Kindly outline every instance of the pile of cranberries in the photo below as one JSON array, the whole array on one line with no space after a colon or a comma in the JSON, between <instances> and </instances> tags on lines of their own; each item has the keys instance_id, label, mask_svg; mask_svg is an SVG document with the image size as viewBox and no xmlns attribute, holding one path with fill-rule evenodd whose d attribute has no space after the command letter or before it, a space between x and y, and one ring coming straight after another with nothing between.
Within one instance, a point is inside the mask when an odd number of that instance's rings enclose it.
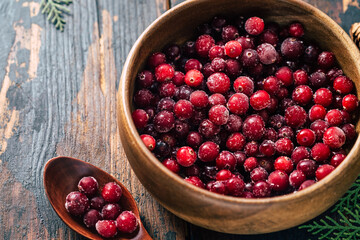
<instances>
[{"instance_id":1,"label":"pile of cranberries","mask_svg":"<svg viewBox=\"0 0 360 240\"><path fill-rule=\"evenodd\" d=\"M198 37L180 46L175 44L168 46L161 52L155 52L148 58L147 67L137 75L133 101L136 110L131 115L145 145L168 169L184 178L189 183L215 193L248 198L259 198L281 195L301 190L324 178L346 158L345 148L350 148L357 134L352 123L358 104L354 84L337 65L333 52L323 51L315 44L304 40L304 28L301 23L295 22L282 28L274 22L266 24L260 17L239 17L231 21L221 16L215 16L211 22L197 27Z\"/></svg>"},{"instance_id":2,"label":"pile of cranberries","mask_svg":"<svg viewBox=\"0 0 360 240\"><path fill-rule=\"evenodd\" d=\"M122 189L117 183L113 182L106 183L103 188L100 195L98 195L98 182L93 176L86 176L81 179L78 184L78 191L74 191L69 193L66 198L65 207L70 214L76 217L82 217L84 225L91 229L95 228L98 233L103 237L109 238L110 237L114 237L118 232L123 233L133 233L138 227L138 220L132 211L123 211L119 204L122 194Z\"/></svg>"}]
</instances>

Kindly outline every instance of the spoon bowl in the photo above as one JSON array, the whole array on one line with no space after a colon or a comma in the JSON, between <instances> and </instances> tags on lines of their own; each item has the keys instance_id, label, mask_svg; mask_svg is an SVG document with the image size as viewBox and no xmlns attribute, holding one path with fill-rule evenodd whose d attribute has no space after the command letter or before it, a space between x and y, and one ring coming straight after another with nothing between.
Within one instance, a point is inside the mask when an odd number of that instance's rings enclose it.
<instances>
[{"instance_id":1,"label":"spoon bowl","mask_svg":"<svg viewBox=\"0 0 360 240\"><path fill-rule=\"evenodd\" d=\"M70 215L65 208L65 199L68 194L73 191L77 191L77 184L82 177L89 176L93 176L98 181L100 190L107 182L116 182L122 189L122 196L120 202L122 209L125 210L132 211L138 219L139 227L133 234L118 234L113 238L109 239L126 240L139 240L141 239L148 240L152 239L147 232L140 220L139 211L135 201L130 192L116 179L108 173L93 165L78 159L60 156L49 160L46 164L44 170L44 186L46 194L53 208L60 218L72 229L78 233L90 239L97 240L103 239L94 229L92 230L86 227L82 221L82 219Z\"/></svg>"}]
</instances>

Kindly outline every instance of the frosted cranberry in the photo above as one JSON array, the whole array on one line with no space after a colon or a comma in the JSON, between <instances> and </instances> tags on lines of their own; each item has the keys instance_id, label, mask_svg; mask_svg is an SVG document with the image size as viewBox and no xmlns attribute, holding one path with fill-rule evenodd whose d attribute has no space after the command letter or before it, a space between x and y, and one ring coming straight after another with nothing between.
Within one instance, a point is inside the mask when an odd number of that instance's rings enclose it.
<instances>
[{"instance_id":1,"label":"frosted cranberry","mask_svg":"<svg viewBox=\"0 0 360 240\"><path fill-rule=\"evenodd\" d=\"M234 83L233 87L235 92L242 93L248 96L250 96L253 94L254 88L254 83L251 78L250 78L246 76L239 76L234 82Z\"/></svg>"},{"instance_id":2,"label":"frosted cranberry","mask_svg":"<svg viewBox=\"0 0 360 240\"><path fill-rule=\"evenodd\" d=\"M194 113L193 105L192 105L190 101L186 100L180 100L175 104L174 108L174 112L177 117L182 120L188 119L192 117Z\"/></svg>"},{"instance_id":3,"label":"frosted cranberry","mask_svg":"<svg viewBox=\"0 0 360 240\"><path fill-rule=\"evenodd\" d=\"M308 83L308 75L305 70L299 69L301 70L298 70L293 73L294 85L296 86L303 85L307 85Z\"/></svg>"},{"instance_id":4,"label":"frosted cranberry","mask_svg":"<svg viewBox=\"0 0 360 240\"><path fill-rule=\"evenodd\" d=\"M299 146L294 149L291 155L291 158L293 162L295 165L299 163L298 162L304 159L307 159L311 157L310 153L310 149L303 146Z\"/></svg>"},{"instance_id":5,"label":"frosted cranberry","mask_svg":"<svg viewBox=\"0 0 360 240\"><path fill-rule=\"evenodd\" d=\"M121 211L121 208L119 204L113 203L109 203L111 204L106 204L102 209L101 213L104 220L115 220L117 218Z\"/></svg>"},{"instance_id":6,"label":"frosted cranberry","mask_svg":"<svg viewBox=\"0 0 360 240\"><path fill-rule=\"evenodd\" d=\"M345 111L351 112L357 109L359 104L359 100L358 99L355 95L351 94L349 94L345 96L342 101L342 105Z\"/></svg>"},{"instance_id":7,"label":"frosted cranberry","mask_svg":"<svg viewBox=\"0 0 360 240\"><path fill-rule=\"evenodd\" d=\"M240 43L237 41L233 40L226 43L224 48L225 50L225 54L231 58L235 58L241 55L242 51L242 47Z\"/></svg>"},{"instance_id":8,"label":"frosted cranberry","mask_svg":"<svg viewBox=\"0 0 360 240\"><path fill-rule=\"evenodd\" d=\"M290 36L299 38L303 36L304 34L304 28L302 24L297 22L296 23L292 23L289 27L289 32Z\"/></svg>"},{"instance_id":9,"label":"frosted cranberry","mask_svg":"<svg viewBox=\"0 0 360 240\"><path fill-rule=\"evenodd\" d=\"M89 209L90 205L89 200L86 195L82 193L77 191L72 191L74 192L71 192L66 196L65 207L67 211L71 214L75 216L80 216L82 215Z\"/></svg>"},{"instance_id":10,"label":"frosted cranberry","mask_svg":"<svg viewBox=\"0 0 360 240\"><path fill-rule=\"evenodd\" d=\"M284 125L285 119L282 115L278 114L271 116L269 120L269 125L274 128L277 129L281 128Z\"/></svg>"},{"instance_id":11,"label":"frosted cranberry","mask_svg":"<svg viewBox=\"0 0 360 240\"><path fill-rule=\"evenodd\" d=\"M302 106L304 106L308 104L312 101L313 95L311 88L305 85L300 85L295 88L292 94L292 99L298 104Z\"/></svg>"},{"instance_id":12,"label":"frosted cranberry","mask_svg":"<svg viewBox=\"0 0 360 240\"><path fill-rule=\"evenodd\" d=\"M94 228L96 223L103 218L101 217L100 212L94 209L91 209L84 215L83 220L83 221L86 227L90 228Z\"/></svg>"},{"instance_id":13,"label":"frosted cranberry","mask_svg":"<svg viewBox=\"0 0 360 240\"><path fill-rule=\"evenodd\" d=\"M206 138L209 138L214 136L220 132L220 127L208 119L205 119L200 123L198 131Z\"/></svg>"},{"instance_id":14,"label":"frosted cranberry","mask_svg":"<svg viewBox=\"0 0 360 240\"><path fill-rule=\"evenodd\" d=\"M327 129L323 136L323 142L331 148L336 149L336 148L340 148L345 144L346 138L345 134L342 129L341 129L338 127L331 127Z\"/></svg>"},{"instance_id":15,"label":"frosted cranberry","mask_svg":"<svg viewBox=\"0 0 360 240\"><path fill-rule=\"evenodd\" d=\"M270 197L271 193L271 188L269 184L265 181L261 180L262 181L259 181L254 184L252 192L254 197L257 198L259 198Z\"/></svg>"},{"instance_id":16,"label":"frosted cranberry","mask_svg":"<svg viewBox=\"0 0 360 240\"><path fill-rule=\"evenodd\" d=\"M317 141L320 141L322 139L323 135L328 127L329 127L329 123L322 120L316 120L310 125L310 129L314 131L315 132Z\"/></svg>"},{"instance_id":17,"label":"frosted cranberry","mask_svg":"<svg viewBox=\"0 0 360 240\"><path fill-rule=\"evenodd\" d=\"M259 58L260 62L267 65L275 63L278 57L278 53L274 47L274 46L268 43L263 43L257 47L257 51Z\"/></svg>"},{"instance_id":18,"label":"frosted cranberry","mask_svg":"<svg viewBox=\"0 0 360 240\"><path fill-rule=\"evenodd\" d=\"M253 141L246 143L245 148L244 146L244 151L247 156L252 156L250 157L258 155L259 146L257 142Z\"/></svg>"},{"instance_id":19,"label":"frosted cranberry","mask_svg":"<svg viewBox=\"0 0 360 240\"><path fill-rule=\"evenodd\" d=\"M232 172L226 169L223 169L219 171L216 175L216 180L218 181L222 181L227 180L232 177L233 174L231 173Z\"/></svg>"},{"instance_id":20,"label":"frosted cranberry","mask_svg":"<svg viewBox=\"0 0 360 240\"><path fill-rule=\"evenodd\" d=\"M277 44L279 40L278 35L273 30L269 29L265 29L259 37L259 42L262 43L267 43L273 45L275 47Z\"/></svg>"},{"instance_id":21,"label":"frosted cranberry","mask_svg":"<svg viewBox=\"0 0 360 240\"><path fill-rule=\"evenodd\" d=\"M270 140L274 142L278 139L278 135L275 129L271 128L266 128L264 135L264 139Z\"/></svg>"},{"instance_id":22,"label":"frosted cranberry","mask_svg":"<svg viewBox=\"0 0 360 240\"><path fill-rule=\"evenodd\" d=\"M162 83L159 88L159 93L160 97L172 97L175 93L175 85L171 82L164 82L166 83Z\"/></svg>"},{"instance_id":23,"label":"frosted cranberry","mask_svg":"<svg viewBox=\"0 0 360 240\"><path fill-rule=\"evenodd\" d=\"M316 71L310 75L309 80L310 84L315 88L326 87L328 85L328 81L324 72L322 71Z\"/></svg>"},{"instance_id":24,"label":"frosted cranberry","mask_svg":"<svg viewBox=\"0 0 360 240\"><path fill-rule=\"evenodd\" d=\"M322 143L317 143L312 147L311 152L311 154L313 159L318 162L323 162L329 158L330 154L330 149L326 144Z\"/></svg>"},{"instance_id":25,"label":"frosted cranberry","mask_svg":"<svg viewBox=\"0 0 360 240\"><path fill-rule=\"evenodd\" d=\"M317 167L315 161L308 159L304 159L298 162L296 169L301 171L305 174L307 178L311 178L315 176L315 172Z\"/></svg>"},{"instance_id":26,"label":"frosted cranberry","mask_svg":"<svg viewBox=\"0 0 360 240\"><path fill-rule=\"evenodd\" d=\"M253 169L250 174L250 177L253 182L264 181L268 178L268 173L265 169L261 167L256 167L258 168Z\"/></svg>"},{"instance_id":27,"label":"frosted cranberry","mask_svg":"<svg viewBox=\"0 0 360 240\"><path fill-rule=\"evenodd\" d=\"M212 93L221 93L223 94L227 92L230 88L230 80L229 78L226 74L222 73L213 73L207 80L207 86Z\"/></svg>"},{"instance_id":28,"label":"frosted cranberry","mask_svg":"<svg viewBox=\"0 0 360 240\"><path fill-rule=\"evenodd\" d=\"M346 136L346 140L349 141L350 141L354 140L357 134L355 128L353 124L344 124L341 128L344 132Z\"/></svg>"},{"instance_id":29,"label":"frosted cranberry","mask_svg":"<svg viewBox=\"0 0 360 240\"><path fill-rule=\"evenodd\" d=\"M331 52L323 51L325 52L320 53L318 57L317 62L320 68L327 69L331 68L334 65L335 61L335 57L333 53Z\"/></svg>"},{"instance_id":30,"label":"frosted cranberry","mask_svg":"<svg viewBox=\"0 0 360 240\"><path fill-rule=\"evenodd\" d=\"M290 185L294 187L295 188L299 188L304 181L306 180L306 176L305 175L302 171L298 170L294 170L289 176L289 181Z\"/></svg>"},{"instance_id":31,"label":"frosted cranberry","mask_svg":"<svg viewBox=\"0 0 360 240\"><path fill-rule=\"evenodd\" d=\"M222 181L215 181L214 183L210 185L209 191L212 192L219 194L220 194L224 195L226 192L226 187L224 182Z\"/></svg>"},{"instance_id":32,"label":"frosted cranberry","mask_svg":"<svg viewBox=\"0 0 360 240\"><path fill-rule=\"evenodd\" d=\"M90 207L93 209L97 209L95 210L101 211L101 210L105 204L105 200L100 196L95 196L97 197L93 197L90 201Z\"/></svg>"},{"instance_id":33,"label":"frosted cranberry","mask_svg":"<svg viewBox=\"0 0 360 240\"><path fill-rule=\"evenodd\" d=\"M245 120L243 124L242 131L245 137L250 140L259 140L263 137L265 130L265 124L262 118L258 115L249 115Z\"/></svg>"},{"instance_id":34,"label":"frosted cranberry","mask_svg":"<svg viewBox=\"0 0 360 240\"><path fill-rule=\"evenodd\" d=\"M320 119L324 119L326 114L326 110L322 105L316 104L317 105L313 105L309 111L309 117L310 121L314 122L316 120Z\"/></svg>"},{"instance_id":35,"label":"frosted cranberry","mask_svg":"<svg viewBox=\"0 0 360 240\"><path fill-rule=\"evenodd\" d=\"M142 109L136 109L132 114L132 118L137 129L142 129L147 125L149 118L148 114Z\"/></svg>"},{"instance_id":36,"label":"frosted cranberry","mask_svg":"<svg viewBox=\"0 0 360 240\"><path fill-rule=\"evenodd\" d=\"M226 142L226 146L229 150L234 152L237 151L242 150L246 142L246 140L244 136L240 133L232 133L228 138Z\"/></svg>"},{"instance_id":37,"label":"frosted cranberry","mask_svg":"<svg viewBox=\"0 0 360 240\"><path fill-rule=\"evenodd\" d=\"M245 49L242 54L240 58L240 60L244 67L251 68L255 67L259 62L260 60L257 51L253 49Z\"/></svg>"},{"instance_id":38,"label":"frosted cranberry","mask_svg":"<svg viewBox=\"0 0 360 240\"><path fill-rule=\"evenodd\" d=\"M281 52L283 56L289 59L295 59L300 57L304 52L304 47L303 42L295 38L288 38L284 40L281 45Z\"/></svg>"},{"instance_id":39,"label":"frosted cranberry","mask_svg":"<svg viewBox=\"0 0 360 240\"><path fill-rule=\"evenodd\" d=\"M285 126L281 127L278 131L278 138L286 138L290 139L290 140L294 138L294 132L291 127L288 126Z\"/></svg>"},{"instance_id":40,"label":"frosted cranberry","mask_svg":"<svg viewBox=\"0 0 360 240\"><path fill-rule=\"evenodd\" d=\"M299 145L304 146L312 146L310 145L314 144L316 136L315 135L314 131L313 131L310 129L301 129L297 134L296 138Z\"/></svg>"},{"instance_id":41,"label":"frosted cranberry","mask_svg":"<svg viewBox=\"0 0 360 240\"><path fill-rule=\"evenodd\" d=\"M286 138L281 138L275 142L275 148L278 153L281 154L285 155L290 156L294 148L294 145L290 139Z\"/></svg>"},{"instance_id":42,"label":"frosted cranberry","mask_svg":"<svg viewBox=\"0 0 360 240\"><path fill-rule=\"evenodd\" d=\"M223 27L221 36L224 41L228 41L236 39L239 35L238 30L235 26L231 25L230 25Z\"/></svg>"},{"instance_id":43,"label":"frosted cranberry","mask_svg":"<svg viewBox=\"0 0 360 240\"><path fill-rule=\"evenodd\" d=\"M158 102L156 111L158 112L166 110L167 111L172 112L174 108L175 104L175 101L173 99L169 98L163 98Z\"/></svg>"},{"instance_id":44,"label":"frosted cranberry","mask_svg":"<svg viewBox=\"0 0 360 240\"><path fill-rule=\"evenodd\" d=\"M354 86L352 80L345 76L339 76L334 80L333 85L334 90L341 94L348 94L352 91Z\"/></svg>"},{"instance_id":45,"label":"frosted cranberry","mask_svg":"<svg viewBox=\"0 0 360 240\"><path fill-rule=\"evenodd\" d=\"M185 63L184 68L185 73L186 73L191 70L195 70L200 71L202 70L202 65L199 60L191 58L192 59L188 59Z\"/></svg>"},{"instance_id":46,"label":"frosted cranberry","mask_svg":"<svg viewBox=\"0 0 360 240\"><path fill-rule=\"evenodd\" d=\"M206 58L210 49L214 44L215 46L215 40L209 35L202 35L198 37L195 43L195 47L197 54L201 57Z\"/></svg>"},{"instance_id":47,"label":"frosted cranberry","mask_svg":"<svg viewBox=\"0 0 360 240\"><path fill-rule=\"evenodd\" d=\"M209 162L214 161L219 154L219 150L220 150L219 146L213 142L209 141L207 142L205 142L199 147L198 154L199 159L204 162Z\"/></svg>"},{"instance_id":48,"label":"frosted cranberry","mask_svg":"<svg viewBox=\"0 0 360 240\"><path fill-rule=\"evenodd\" d=\"M166 57L164 53L156 52L154 53L149 57L148 61L148 65L150 68L154 68L161 64L165 63L166 61Z\"/></svg>"},{"instance_id":49,"label":"frosted cranberry","mask_svg":"<svg viewBox=\"0 0 360 240\"><path fill-rule=\"evenodd\" d=\"M83 193L88 197L90 197L96 194L98 190L98 184L97 180L94 177L90 176L86 176L88 177L84 177L79 181L78 186L79 191Z\"/></svg>"},{"instance_id":50,"label":"frosted cranberry","mask_svg":"<svg viewBox=\"0 0 360 240\"><path fill-rule=\"evenodd\" d=\"M182 147L177 151L176 157L177 161L181 166L188 167L194 164L197 158L196 152L190 147L186 146Z\"/></svg>"},{"instance_id":51,"label":"frosted cranberry","mask_svg":"<svg viewBox=\"0 0 360 240\"><path fill-rule=\"evenodd\" d=\"M162 111L155 115L153 122L156 130L161 133L169 132L170 130L174 128L175 124L175 119L173 113L172 113L168 111Z\"/></svg>"},{"instance_id":52,"label":"frosted cranberry","mask_svg":"<svg viewBox=\"0 0 360 240\"><path fill-rule=\"evenodd\" d=\"M215 45L211 47L208 54L209 59L212 60L217 57L222 58L224 58L225 54L225 51L223 46L222 46Z\"/></svg>"},{"instance_id":53,"label":"frosted cranberry","mask_svg":"<svg viewBox=\"0 0 360 240\"><path fill-rule=\"evenodd\" d=\"M173 158L169 158L165 159L162 163L163 165L171 171L175 173L178 173L180 171L180 167L177 161Z\"/></svg>"},{"instance_id":54,"label":"frosted cranberry","mask_svg":"<svg viewBox=\"0 0 360 240\"><path fill-rule=\"evenodd\" d=\"M245 23L245 28L246 32L252 35L257 35L261 34L264 29L264 23L263 19L262 19L258 17L252 17L248 19L247 19Z\"/></svg>"},{"instance_id":55,"label":"frosted cranberry","mask_svg":"<svg viewBox=\"0 0 360 240\"><path fill-rule=\"evenodd\" d=\"M315 175L316 173L316 179L319 181L324 178L334 170L335 168L334 166L327 164L323 164L325 165L320 165L317 169Z\"/></svg>"},{"instance_id":56,"label":"frosted cranberry","mask_svg":"<svg viewBox=\"0 0 360 240\"><path fill-rule=\"evenodd\" d=\"M233 113L239 115L245 115L249 108L249 99L245 94L241 93L234 93L229 99L227 103L227 106L231 113Z\"/></svg>"},{"instance_id":57,"label":"frosted cranberry","mask_svg":"<svg viewBox=\"0 0 360 240\"><path fill-rule=\"evenodd\" d=\"M285 66L278 69L275 74L276 78L285 86L290 86L293 82L293 73L291 69L289 67Z\"/></svg>"},{"instance_id":58,"label":"frosted cranberry","mask_svg":"<svg viewBox=\"0 0 360 240\"><path fill-rule=\"evenodd\" d=\"M216 165L218 169L228 169L232 171L235 170L236 164L236 159L234 155L230 152L228 151L222 151L218 156L216 159Z\"/></svg>"},{"instance_id":59,"label":"frosted cranberry","mask_svg":"<svg viewBox=\"0 0 360 240\"><path fill-rule=\"evenodd\" d=\"M158 82L163 82L171 80L174 76L175 71L173 67L169 64L163 63L159 65L155 68L155 77Z\"/></svg>"},{"instance_id":60,"label":"frosted cranberry","mask_svg":"<svg viewBox=\"0 0 360 240\"><path fill-rule=\"evenodd\" d=\"M180 86L184 84L184 77L185 77L184 73L183 73L179 71L175 71L174 76L172 81L176 86Z\"/></svg>"},{"instance_id":61,"label":"frosted cranberry","mask_svg":"<svg viewBox=\"0 0 360 240\"><path fill-rule=\"evenodd\" d=\"M205 78L207 78L216 72L212 69L212 68L210 63L206 63L204 66L202 71Z\"/></svg>"},{"instance_id":62,"label":"frosted cranberry","mask_svg":"<svg viewBox=\"0 0 360 240\"><path fill-rule=\"evenodd\" d=\"M190 69L186 74L184 78L185 83L190 86L192 87L196 87L200 86L202 82L204 77L201 72L195 69Z\"/></svg>"},{"instance_id":63,"label":"frosted cranberry","mask_svg":"<svg viewBox=\"0 0 360 240\"><path fill-rule=\"evenodd\" d=\"M203 142L203 138L201 134L197 132L193 132L195 131L191 132L190 132L187 137L186 142L190 147L194 148L198 148L201 144Z\"/></svg>"},{"instance_id":64,"label":"frosted cranberry","mask_svg":"<svg viewBox=\"0 0 360 240\"><path fill-rule=\"evenodd\" d=\"M95 227L97 232L103 237L108 238L113 237L117 234L117 230L116 223L114 220L100 220L96 223Z\"/></svg>"},{"instance_id":65,"label":"frosted cranberry","mask_svg":"<svg viewBox=\"0 0 360 240\"><path fill-rule=\"evenodd\" d=\"M275 143L273 141L269 140L265 140L260 144L259 149L260 153L264 155L264 156L268 156L269 157L275 154L276 149L275 148Z\"/></svg>"},{"instance_id":66,"label":"frosted cranberry","mask_svg":"<svg viewBox=\"0 0 360 240\"><path fill-rule=\"evenodd\" d=\"M337 109L333 109L329 111L328 112L325 116L325 121L327 121L328 122L330 126L338 126L342 124L343 122L343 116L339 110Z\"/></svg>"},{"instance_id":67,"label":"frosted cranberry","mask_svg":"<svg viewBox=\"0 0 360 240\"><path fill-rule=\"evenodd\" d=\"M221 105L216 105L212 107L211 107L209 111L209 120L218 125L223 125L227 123L229 116L229 112L228 110L225 106Z\"/></svg>"},{"instance_id":68,"label":"frosted cranberry","mask_svg":"<svg viewBox=\"0 0 360 240\"><path fill-rule=\"evenodd\" d=\"M216 175L218 171L216 168L216 166L209 166L205 165L202 172L201 173L201 177L205 180L203 181L209 182L214 181L216 179Z\"/></svg>"},{"instance_id":69,"label":"frosted cranberry","mask_svg":"<svg viewBox=\"0 0 360 240\"><path fill-rule=\"evenodd\" d=\"M228 121L224 126L225 129L230 132L237 132L241 130L242 125L242 121L241 117L237 116L238 115L231 114L229 117Z\"/></svg>"},{"instance_id":70,"label":"frosted cranberry","mask_svg":"<svg viewBox=\"0 0 360 240\"><path fill-rule=\"evenodd\" d=\"M237 166L242 166L244 163L246 158L246 154L245 153L241 151L238 151L233 153L235 157L237 162Z\"/></svg>"},{"instance_id":71,"label":"frosted cranberry","mask_svg":"<svg viewBox=\"0 0 360 240\"><path fill-rule=\"evenodd\" d=\"M252 50L255 46L253 38L248 37L244 36L241 36L236 39L236 41L238 41L242 46L243 50L251 48Z\"/></svg>"},{"instance_id":72,"label":"frosted cranberry","mask_svg":"<svg viewBox=\"0 0 360 240\"><path fill-rule=\"evenodd\" d=\"M250 157L246 159L243 165L244 166L244 170L248 172L250 172L254 169L259 166L258 160L254 157Z\"/></svg>"},{"instance_id":73,"label":"frosted cranberry","mask_svg":"<svg viewBox=\"0 0 360 240\"><path fill-rule=\"evenodd\" d=\"M194 107L200 108L204 108L208 105L209 101L208 95L207 95L205 91L199 90L191 93L190 97L190 101Z\"/></svg>"},{"instance_id":74,"label":"frosted cranberry","mask_svg":"<svg viewBox=\"0 0 360 240\"><path fill-rule=\"evenodd\" d=\"M339 165L346 157L346 155L342 154L336 154L331 158L330 163L331 165L335 167L339 166Z\"/></svg>"},{"instance_id":75,"label":"frosted cranberry","mask_svg":"<svg viewBox=\"0 0 360 240\"><path fill-rule=\"evenodd\" d=\"M274 166L275 170L281 170L287 173L288 175L293 169L293 164L292 160L288 157L284 156L279 156L274 162Z\"/></svg>"},{"instance_id":76,"label":"frosted cranberry","mask_svg":"<svg viewBox=\"0 0 360 240\"><path fill-rule=\"evenodd\" d=\"M266 91L262 90L258 90L258 91L251 95L250 100L250 105L251 105L253 109L257 110L261 110L266 108L269 106L270 102L270 96Z\"/></svg>"},{"instance_id":77,"label":"frosted cranberry","mask_svg":"<svg viewBox=\"0 0 360 240\"><path fill-rule=\"evenodd\" d=\"M145 89L142 89L135 93L134 98L134 102L136 105L137 106L141 108L146 107L150 105L154 98L154 95L149 90Z\"/></svg>"},{"instance_id":78,"label":"frosted cranberry","mask_svg":"<svg viewBox=\"0 0 360 240\"><path fill-rule=\"evenodd\" d=\"M314 184L315 183L317 183L313 180L308 180L304 181L301 185L300 184L299 191L304 189Z\"/></svg>"},{"instance_id":79,"label":"frosted cranberry","mask_svg":"<svg viewBox=\"0 0 360 240\"><path fill-rule=\"evenodd\" d=\"M110 182L106 184L105 185L102 190L101 194L103 198L106 202L113 203L119 202L120 199L122 195L122 190L120 186L116 183L114 182Z\"/></svg>"},{"instance_id":80,"label":"frosted cranberry","mask_svg":"<svg viewBox=\"0 0 360 240\"><path fill-rule=\"evenodd\" d=\"M226 187L226 189L229 194L229 195L236 196L240 196L243 192L245 187L245 183L244 182L241 178L237 177L232 177L230 178L229 178L225 185Z\"/></svg>"},{"instance_id":81,"label":"frosted cranberry","mask_svg":"<svg viewBox=\"0 0 360 240\"><path fill-rule=\"evenodd\" d=\"M332 81L336 78L342 75L343 75L343 71L342 70L337 68L338 67L335 67L331 69L326 73L326 77L331 81Z\"/></svg>"},{"instance_id":82,"label":"frosted cranberry","mask_svg":"<svg viewBox=\"0 0 360 240\"><path fill-rule=\"evenodd\" d=\"M242 71L242 67L240 63L235 59L227 59L225 62L225 73L230 77L234 78L240 75Z\"/></svg>"},{"instance_id":83,"label":"frosted cranberry","mask_svg":"<svg viewBox=\"0 0 360 240\"><path fill-rule=\"evenodd\" d=\"M190 177L183 179L187 182L191 184L200 188L205 188L204 184L199 177L195 176L190 176Z\"/></svg>"},{"instance_id":84,"label":"frosted cranberry","mask_svg":"<svg viewBox=\"0 0 360 240\"><path fill-rule=\"evenodd\" d=\"M216 32L220 32L222 29L226 24L226 22L227 22L225 18L221 16L215 16L212 21L211 24L211 26Z\"/></svg>"},{"instance_id":85,"label":"frosted cranberry","mask_svg":"<svg viewBox=\"0 0 360 240\"><path fill-rule=\"evenodd\" d=\"M209 104L212 106L221 104L219 105L225 105L226 103L226 97L225 99L224 95L217 93L213 94L209 97Z\"/></svg>"},{"instance_id":86,"label":"frosted cranberry","mask_svg":"<svg viewBox=\"0 0 360 240\"><path fill-rule=\"evenodd\" d=\"M226 67L226 63L224 59L222 58L217 58L219 57L215 58L211 61L211 65L212 69L216 72L222 72L224 71Z\"/></svg>"},{"instance_id":87,"label":"frosted cranberry","mask_svg":"<svg viewBox=\"0 0 360 240\"><path fill-rule=\"evenodd\" d=\"M117 228L120 232L127 233L131 233L135 231L137 229L138 225L138 221L134 213L130 211L123 211L116 220L116 224Z\"/></svg>"},{"instance_id":88,"label":"frosted cranberry","mask_svg":"<svg viewBox=\"0 0 360 240\"><path fill-rule=\"evenodd\" d=\"M310 46L307 46L304 52L304 54L303 58L305 62L310 63L315 63L317 61L318 57L319 53L320 55L320 50L317 46L313 45L308 45Z\"/></svg>"},{"instance_id":89,"label":"frosted cranberry","mask_svg":"<svg viewBox=\"0 0 360 240\"><path fill-rule=\"evenodd\" d=\"M142 88L149 88L154 82L155 81L154 76L151 71L145 70L141 72L137 75L136 81L137 79L137 84Z\"/></svg>"},{"instance_id":90,"label":"frosted cranberry","mask_svg":"<svg viewBox=\"0 0 360 240\"><path fill-rule=\"evenodd\" d=\"M285 111L285 120L286 124L293 128L296 128L300 127L305 124L306 120L306 114L305 110L301 107L297 105L293 105L295 106L288 107Z\"/></svg>"},{"instance_id":91,"label":"frosted cranberry","mask_svg":"<svg viewBox=\"0 0 360 240\"><path fill-rule=\"evenodd\" d=\"M267 181L270 185L273 191L283 191L287 189L289 185L289 181L288 176L284 171L278 170L276 170L271 173L270 174Z\"/></svg>"},{"instance_id":92,"label":"frosted cranberry","mask_svg":"<svg viewBox=\"0 0 360 240\"><path fill-rule=\"evenodd\" d=\"M280 107L282 111L284 111L289 107L297 104L291 99L289 98L284 98L280 103Z\"/></svg>"}]
</instances>

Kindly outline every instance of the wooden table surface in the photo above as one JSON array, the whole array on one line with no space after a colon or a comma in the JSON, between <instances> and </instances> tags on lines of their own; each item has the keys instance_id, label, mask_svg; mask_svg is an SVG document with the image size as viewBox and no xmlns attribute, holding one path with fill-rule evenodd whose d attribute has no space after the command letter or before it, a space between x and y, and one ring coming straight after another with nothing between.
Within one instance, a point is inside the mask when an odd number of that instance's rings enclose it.
<instances>
[{"instance_id":1,"label":"wooden table surface","mask_svg":"<svg viewBox=\"0 0 360 240\"><path fill-rule=\"evenodd\" d=\"M122 67L129 51L136 39L149 24L168 9L181 2L174 0L75 0L69 7L72 13L66 16L67 23L64 32L59 31L41 14L40 0L31 1L21 0L0 0L0 21L2 25L0 32L0 219L0 238L13 240L22 239L84 239L68 228L56 215L45 196L43 185L43 168L47 160L57 155L66 155L85 160L109 172L120 180L133 194L139 206L142 220L153 239L177 240L188 239L224 240L247 239L308 239L312 237L305 232L296 228L271 234L252 236L231 235L214 232L190 224L178 218L159 205L142 186L132 171L124 153L119 136L116 121L116 94ZM348 32L352 22L360 22L360 8L359 0L306 0L311 4L323 10Z\"/></svg>"}]
</instances>

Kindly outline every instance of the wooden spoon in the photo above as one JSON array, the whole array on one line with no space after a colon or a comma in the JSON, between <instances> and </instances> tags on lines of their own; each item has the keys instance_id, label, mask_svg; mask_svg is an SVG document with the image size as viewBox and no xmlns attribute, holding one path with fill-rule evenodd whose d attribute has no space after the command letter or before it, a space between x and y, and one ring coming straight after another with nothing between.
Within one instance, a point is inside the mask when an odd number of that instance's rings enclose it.
<instances>
[{"instance_id":1,"label":"wooden spoon","mask_svg":"<svg viewBox=\"0 0 360 240\"><path fill-rule=\"evenodd\" d=\"M65 201L67 194L73 191L77 191L77 185L80 179L85 176L92 176L98 180L100 190L107 182L116 182L122 189L122 196L120 202L122 209L132 211L136 216L139 222L139 227L133 234L125 234L119 233L112 239L123 240L127 239L136 240L148 240L152 239L147 232L140 220L139 212L135 200L127 189L116 179L104 171L84 161L69 157L57 157L48 161L45 166L44 173L44 185L46 194L53 208L60 218L72 229L78 233L90 239L97 240L103 239L94 229L92 230L85 226L81 218L77 218L69 214L65 208Z\"/></svg>"}]
</instances>

